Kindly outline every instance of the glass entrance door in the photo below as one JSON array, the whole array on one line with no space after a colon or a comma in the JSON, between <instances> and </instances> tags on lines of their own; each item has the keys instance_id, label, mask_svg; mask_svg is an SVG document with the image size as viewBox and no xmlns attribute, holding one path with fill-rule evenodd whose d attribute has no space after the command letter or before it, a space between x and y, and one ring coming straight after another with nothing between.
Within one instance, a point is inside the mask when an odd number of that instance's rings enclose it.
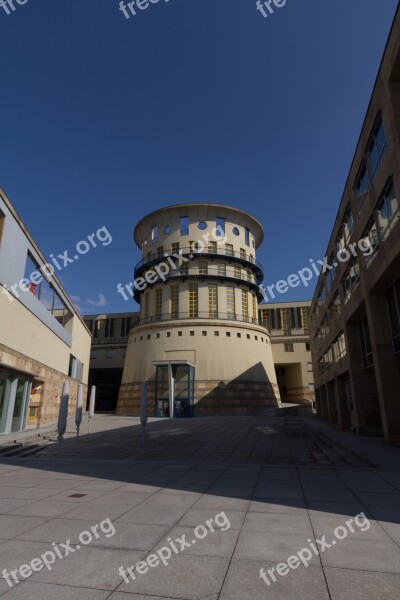
<instances>
[{"instance_id":1,"label":"glass entrance door","mask_svg":"<svg viewBox=\"0 0 400 600\"><path fill-rule=\"evenodd\" d=\"M194 394L194 369L187 365L178 365L173 368L174 373L175 384L174 413L173 417L189 417L193 416Z\"/></svg>"},{"instance_id":2,"label":"glass entrance door","mask_svg":"<svg viewBox=\"0 0 400 600\"><path fill-rule=\"evenodd\" d=\"M155 417L173 417L177 418L186 417L192 417L194 414L194 390L195 368L185 364L156 365L156 384ZM172 396L173 402L170 402Z\"/></svg>"},{"instance_id":3,"label":"glass entrance door","mask_svg":"<svg viewBox=\"0 0 400 600\"><path fill-rule=\"evenodd\" d=\"M0 374L0 433L7 433L20 431L25 428L27 412L29 401L31 386L31 380L23 376L2 371Z\"/></svg>"}]
</instances>

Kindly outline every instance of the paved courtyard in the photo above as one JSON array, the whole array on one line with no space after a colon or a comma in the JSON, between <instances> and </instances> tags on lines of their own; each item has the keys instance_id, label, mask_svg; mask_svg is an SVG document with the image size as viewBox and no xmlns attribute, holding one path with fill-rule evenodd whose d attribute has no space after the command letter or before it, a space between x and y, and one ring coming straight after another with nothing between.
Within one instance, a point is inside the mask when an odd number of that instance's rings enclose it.
<instances>
[{"instance_id":1,"label":"paved courtyard","mask_svg":"<svg viewBox=\"0 0 400 600\"><path fill-rule=\"evenodd\" d=\"M293 600L394 600L400 593L400 450L386 447L380 439L359 438L350 433L340 431L312 417L276 417L272 414L255 417L149 421L143 450L139 419L96 415L92 433L88 436L86 422L78 443L71 421L60 456L52 430L34 433L0 439L0 572L0 596L6 600L45 599L60 596L68 600L166 600L170 599L205 600ZM13 456L14 438L25 445ZM259 576L263 568L267 582Z\"/></svg>"}]
</instances>

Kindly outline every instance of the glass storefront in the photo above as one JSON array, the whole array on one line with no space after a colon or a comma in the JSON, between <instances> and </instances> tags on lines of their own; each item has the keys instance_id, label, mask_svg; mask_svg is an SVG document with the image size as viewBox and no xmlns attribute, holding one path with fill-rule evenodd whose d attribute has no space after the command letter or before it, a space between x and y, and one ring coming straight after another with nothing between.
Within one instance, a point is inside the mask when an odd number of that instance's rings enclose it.
<instances>
[{"instance_id":1,"label":"glass storefront","mask_svg":"<svg viewBox=\"0 0 400 600\"><path fill-rule=\"evenodd\" d=\"M31 389L31 379L25 376L6 371L0 370L0 433L8 433L22 431L25 427L28 407Z\"/></svg>"},{"instance_id":2,"label":"glass storefront","mask_svg":"<svg viewBox=\"0 0 400 600\"><path fill-rule=\"evenodd\" d=\"M195 371L194 367L187 364L176 364L172 365L157 365L156 370L156 386L155 417L172 417L177 418L194 416L194 389ZM173 394L172 411L170 415L170 395L171 389ZM169 369L171 369L171 383L169 380Z\"/></svg>"}]
</instances>

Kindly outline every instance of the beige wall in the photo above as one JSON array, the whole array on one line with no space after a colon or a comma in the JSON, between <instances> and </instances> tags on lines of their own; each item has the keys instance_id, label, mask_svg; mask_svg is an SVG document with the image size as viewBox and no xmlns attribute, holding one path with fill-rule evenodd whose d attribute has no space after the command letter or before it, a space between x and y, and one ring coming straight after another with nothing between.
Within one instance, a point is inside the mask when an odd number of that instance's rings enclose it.
<instances>
[{"instance_id":1,"label":"beige wall","mask_svg":"<svg viewBox=\"0 0 400 600\"><path fill-rule=\"evenodd\" d=\"M268 333L265 329L244 324L231 326L222 321L215 321L211 326L209 321L203 323L174 322L167 325L158 324L136 328L130 335L122 383L152 379L156 373L153 361L171 359L182 359L193 360L196 365L196 380L219 380L228 382L238 378L253 381L261 381L267 378L272 383L276 383L276 377L273 365L271 347ZM189 335L191 331L195 332L194 336ZM182 331L182 337L177 333ZM216 330L220 336L215 335ZM230 338L225 334L230 333ZM207 336L202 335L205 331Z\"/></svg>"},{"instance_id":2,"label":"beige wall","mask_svg":"<svg viewBox=\"0 0 400 600\"><path fill-rule=\"evenodd\" d=\"M0 342L5 346L54 369L68 376L69 359L71 353L84 364L83 383L87 383L89 363L91 336L81 321L74 315L72 325L72 344L71 348L57 336L22 304L17 299L9 300L3 291L4 287L0 286Z\"/></svg>"}]
</instances>

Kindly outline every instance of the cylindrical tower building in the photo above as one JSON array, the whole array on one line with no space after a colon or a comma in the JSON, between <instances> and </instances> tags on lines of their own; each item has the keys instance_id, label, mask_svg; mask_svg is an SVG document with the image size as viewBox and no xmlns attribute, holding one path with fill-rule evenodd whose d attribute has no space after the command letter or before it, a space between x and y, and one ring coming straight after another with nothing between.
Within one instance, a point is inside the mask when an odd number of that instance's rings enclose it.
<instances>
[{"instance_id":1,"label":"cylindrical tower building","mask_svg":"<svg viewBox=\"0 0 400 600\"><path fill-rule=\"evenodd\" d=\"M130 332L117 410L118 414L138 415L142 383L147 382L149 415L173 417L218 414L250 414L271 406L278 406L280 400L272 355L269 332L258 320L258 302L262 297L259 287L263 279L263 270L255 255L256 250L263 240L263 228L256 219L242 211L228 206L196 203L170 206L151 213L140 221L134 230L134 239L142 254L142 258L135 268L134 298L140 303L140 323Z\"/></svg>"}]
</instances>

